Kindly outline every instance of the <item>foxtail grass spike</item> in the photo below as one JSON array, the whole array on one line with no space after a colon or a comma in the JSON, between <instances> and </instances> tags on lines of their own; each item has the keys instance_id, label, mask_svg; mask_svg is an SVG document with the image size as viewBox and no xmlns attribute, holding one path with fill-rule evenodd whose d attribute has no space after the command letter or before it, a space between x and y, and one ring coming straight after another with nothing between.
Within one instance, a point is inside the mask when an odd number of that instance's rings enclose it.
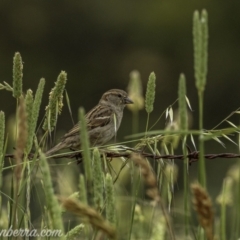
<instances>
[{"instance_id":1,"label":"foxtail grass spike","mask_svg":"<svg viewBox=\"0 0 240 240\"><path fill-rule=\"evenodd\" d=\"M115 200L115 195L113 183L111 175L108 173L107 172L106 179L106 216L107 220L113 224L116 224L116 217Z\"/></svg>"},{"instance_id":2,"label":"foxtail grass spike","mask_svg":"<svg viewBox=\"0 0 240 240\"><path fill-rule=\"evenodd\" d=\"M4 112L0 111L0 191L2 187L2 172L4 164L4 143L5 127L5 116Z\"/></svg>"},{"instance_id":3,"label":"foxtail grass spike","mask_svg":"<svg viewBox=\"0 0 240 240\"><path fill-rule=\"evenodd\" d=\"M19 52L16 52L13 59L13 95L15 98L19 98L22 94L22 87L23 69L23 64L21 56Z\"/></svg>"},{"instance_id":4,"label":"foxtail grass spike","mask_svg":"<svg viewBox=\"0 0 240 240\"><path fill-rule=\"evenodd\" d=\"M193 194L193 205L196 212L198 216L198 219L200 224L203 228L206 234L207 239L209 240L213 240L214 238L213 230L214 222L214 216L212 206L212 202L207 192L200 184L196 183L191 185L191 189Z\"/></svg>"},{"instance_id":5,"label":"foxtail grass spike","mask_svg":"<svg viewBox=\"0 0 240 240\"><path fill-rule=\"evenodd\" d=\"M93 152L93 173L94 179L93 177L94 200L95 208L98 209L102 209L103 203L103 195L104 183L102 171L102 163L99 151L96 147Z\"/></svg>"},{"instance_id":6,"label":"foxtail grass spike","mask_svg":"<svg viewBox=\"0 0 240 240\"><path fill-rule=\"evenodd\" d=\"M64 229L62 219L61 212L61 208L54 193L50 171L48 163L44 154L39 149L39 163L43 177L42 178L44 185L45 194L46 198L49 215L52 223L53 229L57 229L62 231L62 233L64 233ZM65 239L63 235L60 239Z\"/></svg>"},{"instance_id":7,"label":"foxtail grass spike","mask_svg":"<svg viewBox=\"0 0 240 240\"><path fill-rule=\"evenodd\" d=\"M202 57L203 59L202 64L203 80L204 78L203 82L204 88L206 84L206 81L208 69L207 64L208 66L208 37L209 39L208 32L208 15L206 9L202 10L201 18L202 36Z\"/></svg>"},{"instance_id":8,"label":"foxtail grass spike","mask_svg":"<svg viewBox=\"0 0 240 240\"><path fill-rule=\"evenodd\" d=\"M145 107L148 114L150 114L153 110L153 106L155 98L155 91L156 83L155 85L156 77L156 76L154 72L152 72L149 77L148 83L147 86L147 88L145 102Z\"/></svg>"},{"instance_id":9,"label":"foxtail grass spike","mask_svg":"<svg viewBox=\"0 0 240 240\"><path fill-rule=\"evenodd\" d=\"M198 90L198 91L203 92L205 88L206 82L207 73L208 53L208 15L206 10L203 10L200 17L199 11L195 11L193 17L193 33L194 55L194 66L195 76L196 86Z\"/></svg>"},{"instance_id":10,"label":"foxtail grass spike","mask_svg":"<svg viewBox=\"0 0 240 240\"><path fill-rule=\"evenodd\" d=\"M182 130L186 131L188 127L188 122L187 115L188 117L187 111L187 107L186 100L185 95L186 97L186 80L184 74L182 74L180 75L178 91L179 102L179 106L180 122L180 126L181 130Z\"/></svg>"},{"instance_id":11,"label":"foxtail grass spike","mask_svg":"<svg viewBox=\"0 0 240 240\"><path fill-rule=\"evenodd\" d=\"M30 89L26 91L28 92L27 93L25 97L26 108L27 118L28 134L27 142L26 147L26 151L25 151L27 155L30 152L32 140L31 142L31 134L30 134L32 122L32 118L33 104L33 94L31 89Z\"/></svg>"},{"instance_id":12,"label":"foxtail grass spike","mask_svg":"<svg viewBox=\"0 0 240 240\"><path fill-rule=\"evenodd\" d=\"M128 104L127 107L130 111L135 112L140 110L144 108L144 100L142 87L142 83L140 75L141 74L137 71L135 70L130 73L130 78L128 86L128 95L130 99L135 103L133 104Z\"/></svg>"},{"instance_id":13,"label":"foxtail grass spike","mask_svg":"<svg viewBox=\"0 0 240 240\"><path fill-rule=\"evenodd\" d=\"M117 239L117 236L116 229L111 225L94 209L73 199L68 198L68 199L62 201L63 205L63 206L66 210L71 212L75 214L76 215L83 217L88 220L88 222L92 225L94 229L100 230L105 233L108 237L110 239Z\"/></svg>"},{"instance_id":14,"label":"foxtail grass spike","mask_svg":"<svg viewBox=\"0 0 240 240\"><path fill-rule=\"evenodd\" d=\"M193 38L194 56L194 69L195 79L196 87L198 88L200 76L200 58L201 46L200 41L201 37L201 33L199 25L200 25L199 22L200 21L199 16L199 12L197 11L195 11L193 15Z\"/></svg>"},{"instance_id":15,"label":"foxtail grass spike","mask_svg":"<svg viewBox=\"0 0 240 240\"><path fill-rule=\"evenodd\" d=\"M132 113L132 133L135 134L139 131L139 111L144 108L144 100L142 87L142 83L141 79L140 74L138 71L135 70L130 73L130 78L127 90L129 98L133 100L134 104L128 104L127 106Z\"/></svg>"},{"instance_id":16,"label":"foxtail grass spike","mask_svg":"<svg viewBox=\"0 0 240 240\"><path fill-rule=\"evenodd\" d=\"M47 130L52 131L55 127L57 122L57 118L58 116L61 112L63 105L62 98L63 100L63 91L64 91L67 79L67 73L64 71L62 71L59 75L54 87L51 91L49 95L49 102L46 108L46 115L45 120L43 126L43 128L46 132Z\"/></svg>"},{"instance_id":17,"label":"foxtail grass spike","mask_svg":"<svg viewBox=\"0 0 240 240\"><path fill-rule=\"evenodd\" d=\"M91 161L90 146L88 133L86 124L85 113L84 109L81 107L80 106L79 113L80 126L81 132L80 137L81 143L81 147L83 151L83 156L84 162L83 160L84 165L86 180L92 182L92 166Z\"/></svg>"},{"instance_id":18,"label":"foxtail grass spike","mask_svg":"<svg viewBox=\"0 0 240 240\"><path fill-rule=\"evenodd\" d=\"M201 132L203 129L203 105L204 107L203 101L204 93L207 77L207 71L208 49L208 18L206 10L203 10L200 15L198 11L194 11L193 18L193 34L194 56L194 62L195 84L198 91L199 105L199 128ZM204 146L203 133L199 137L199 156L198 179L202 186L206 187L206 171L204 155Z\"/></svg>"},{"instance_id":19,"label":"foxtail grass spike","mask_svg":"<svg viewBox=\"0 0 240 240\"><path fill-rule=\"evenodd\" d=\"M84 175L80 174L79 185L79 200L83 203L87 205L88 203L87 198L86 187Z\"/></svg>"},{"instance_id":20,"label":"foxtail grass spike","mask_svg":"<svg viewBox=\"0 0 240 240\"><path fill-rule=\"evenodd\" d=\"M33 140L37 124L39 113L41 103L42 99L43 92L45 84L45 79L41 78L37 89L35 97L33 103L31 115L30 120L29 118L30 122L28 126L28 140L26 148L26 154L28 154L31 150L33 144Z\"/></svg>"},{"instance_id":21,"label":"foxtail grass spike","mask_svg":"<svg viewBox=\"0 0 240 240\"><path fill-rule=\"evenodd\" d=\"M85 230L85 228L84 224L79 224L81 225L78 225L72 229L65 235L65 239L68 240L72 240L79 239L80 234Z\"/></svg>"}]
</instances>

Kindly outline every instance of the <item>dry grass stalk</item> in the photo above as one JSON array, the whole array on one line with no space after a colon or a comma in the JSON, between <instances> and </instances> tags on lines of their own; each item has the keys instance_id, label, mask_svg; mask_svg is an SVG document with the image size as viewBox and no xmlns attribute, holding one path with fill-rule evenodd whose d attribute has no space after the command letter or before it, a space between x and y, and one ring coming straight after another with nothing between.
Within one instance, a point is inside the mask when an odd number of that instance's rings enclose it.
<instances>
[{"instance_id":1,"label":"dry grass stalk","mask_svg":"<svg viewBox=\"0 0 240 240\"><path fill-rule=\"evenodd\" d=\"M18 135L16 145L16 149L14 153L14 155L16 162L15 175L18 181L21 177L21 173L22 167L21 163L22 161L23 155L27 140L27 131L28 133L27 126L27 116L25 107L25 103L23 97L20 97L18 111Z\"/></svg>"},{"instance_id":2,"label":"dry grass stalk","mask_svg":"<svg viewBox=\"0 0 240 240\"><path fill-rule=\"evenodd\" d=\"M191 185L191 189L194 196L193 198L193 202L194 208L198 215L199 222L205 231L207 239L209 240L213 240L214 239L213 228L214 219L214 215L212 207L212 202L207 192L200 184L196 183Z\"/></svg>"},{"instance_id":3,"label":"dry grass stalk","mask_svg":"<svg viewBox=\"0 0 240 240\"><path fill-rule=\"evenodd\" d=\"M15 163L16 161L16 166L14 170L15 179L14 196L14 200L15 200L13 205L12 218L13 229L16 229L18 221L18 213L17 209L18 209L19 194L20 186L22 179L22 161L23 155L27 140L27 116L25 106L24 98L21 96L19 99L19 103L17 115L18 123L18 134L16 144L16 149L14 153Z\"/></svg>"},{"instance_id":4,"label":"dry grass stalk","mask_svg":"<svg viewBox=\"0 0 240 240\"><path fill-rule=\"evenodd\" d=\"M116 239L116 229L111 225L94 209L73 199L68 199L62 200L63 206L65 209L77 215L82 216L87 219L92 226L102 231L111 239Z\"/></svg>"}]
</instances>

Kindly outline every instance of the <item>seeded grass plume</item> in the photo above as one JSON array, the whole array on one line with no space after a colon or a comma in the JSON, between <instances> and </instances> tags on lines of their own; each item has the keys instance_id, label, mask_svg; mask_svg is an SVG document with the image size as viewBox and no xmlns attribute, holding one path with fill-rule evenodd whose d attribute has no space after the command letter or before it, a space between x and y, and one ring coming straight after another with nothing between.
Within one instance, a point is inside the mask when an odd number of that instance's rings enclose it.
<instances>
[{"instance_id":1,"label":"seeded grass plume","mask_svg":"<svg viewBox=\"0 0 240 240\"><path fill-rule=\"evenodd\" d=\"M132 132L133 134L138 133L139 127L139 111L144 108L144 100L142 87L142 83L140 75L141 74L137 71L135 70L130 73L130 78L128 86L128 95L130 99L135 103L133 104L128 104L127 107L132 113Z\"/></svg>"},{"instance_id":2,"label":"seeded grass plume","mask_svg":"<svg viewBox=\"0 0 240 240\"><path fill-rule=\"evenodd\" d=\"M103 197L104 181L102 171L103 171L102 166L102 161L98 148L94 148L93 153L93 177L94 175L93 182L94 200L95 208L98 209L102 209L103 205Z\"/></svg>"},{"instance_id":3,"label":"seeded grass plume","mask_svg":"<svg viewBox=\"0 0 240 240\"><path fill-rule=\"evenodd\" d=\"M199 110L199 130L202 131L203 129L203 99L205 87L207 79L207 74L208 52L208 15L206 10L202 10L201 16L198 11L195 11L193 15L193 34L194 56L194 64L195 84L198 92ZM199 181L202 186L206 187L206 171L204 155L204 143L203 136L202 133L199 137L199 148L198 177Z\"/></svg>"},{"instance_id":4,"label":"seeded grass plume","mask_svg":"<svg viewBox=\"0 0 240 240\"><path fill-rule=\"evenodd\" d=\"M149 78L147 86L145 101L145 108L147 113L150 114L153 110L153 106L155 98L155 90L156 84L155 85L156 77L156 76L154 72L152 72L149 77Z\"/></svg>"},{"instance_id":5,"label":"seeded grass plume","mask_svg":"<svg viewBox=\"0 0 240 240\"><path fill-rule=\"evenodd\" d=\"M96 210L73 199L65 199L67 200L62 200L63 207L67 210L71 212L76 215L81 216L87 219L88 219L88 221L91 225L99 230L103 231L110 239L117 239L116 230L113 226L108 223Z\"/></svg>"},{"instance_id":6,"label":"seeded grass plume","mask_svg":"<svg viewBox=\"0 0 240 240\"><path fill-rule=\"evenodd\" d=\"M28 223L31 222L30 202L31 192L31 167L29 161L26 159L28 159L28 155L31 149L32 143L32 139L33 139L30 134L32 122L33 102L33 95L31 90L29 89L25 97L26 109L27 118L28 134L27 140L24 153L25 153L24 160L25 164L24 168L25 166L26 186L24 183L23 186L25 187L26 191L26 210L24 216L24 222L25 228L28 228Z\"/></svg>"},{"instance_id":7,"label":"seeded grass plume","mask_svg":"<svg viewBox=\"0 0 240 240\"><path fill-rule=\"evenodd\" d=\"M19 52L16 52L13 59L13 95L15 98L19 98L22 94L22 87L23 69L23 65L21 56Z\"/></svg>"},{"instance_id":8,"label":"seeded grass plume","mask_svg":"<svg viewBox=\"0 0 240 240\"><path fill-rule=\"evenodd\" d=\"M147 86L145 101L145 107L147 114L148 112L146 127L145 136L147 133L149 121L149 115L153 110L153 106L155 98L155 91L156 83L155 85L156 77L154 72L152 72L149 77L148 83Z\"/></svg>"},{"instance_id":9,"label":"seeded grass plume","mask_svg":"<svg viewBox=\"0 0 240 240\"><path fill-rule=\"evenodd\" d=\"M191 184L191 188L193 195L193 202L194 210L196 211L200 225L202 226L204 230L208 240L213 240L214 238L213 231L214 215L212 207L212 202L207 192L200 184L196 183L195 184Z\"/></svg>"},{"instance_id":10,"label":"seeded grass plume","mask_svg":"<svg viewBox=\"0 0 240 240\"><path fill-rule=\"evenodd\" d=\"M44 185L44 189L46 198L47 209L52 225L53 229L57 229L62 231L62 233L64 233L64 229L62 219L61 208L54 193L51 176L49 167L48 163L44 154L39 149L39 164L42 174L42 180ZM64 239L63 235L60 239Z\"/></svg>"},{"instance_id":11,"label":"seeded grass plume","mask_svg":"<svg viewBox=\"0 0 240 240\"><path fill-rule=\"evenodd\" d=\"M79 235L83 232L84 232L85 228L84 224L79 224L81 225L78 225L69 231L65 236L66 240L74 240L79 239Z\"/></svg>"},{"instance_id":12,"label":"seeded grass plume","mask_svg":"<svg viewBox=\"0 0 240 240\"><path fill-rule=\"evenodd\" d=\"M186 238L189 234L189 223L190 221L188 216L189 216L189 193L188 172L188 162L186 144L187 137L186 133L182 135L183 140L182 147L182 148L184 156L184 166L183 170L184 178L184 209L185 213L186 213L184 217L185 223L184 225L185 229L185 236ZM188 125L187 113L186 94L186 80L184 74L181 74L179 80L178 94L180 122L180 129L185 132L187 131Z\"/></svg>"},{"instance_id":13,"label":"seeded grass plume","mask_svg":"<svg viewBox=\"0 0 240 240\"><path fill-rule=\"evenodd\" d=\"M61 112L63 105L62 98L63 100L63 91L64 91L67 79L67 73L63 71L60 73L54 87L51 91L49 95L49 102L46 108L46 115L45 120L43 126L43 130L51 132L55 128L57 121L58 116Z\"/></svg>"},{"instance_id":14,"label":"seeded grass plume","mask_svg":"<svg viewBox=\"0 0 240 240\"><path fill-rule=\"evenodd\" d=\"M26 108L27 118L28 134L28 135L25 153L28 155L29 151L30 153L32 141L31 140L31 135L30 131L31 127L30 127L32 123L32 119L33 103L33 94L31 89L27 90L27 93L25 97Z\"/></svg>"},{"instance_id":15,"label":"seeded grass plume","mask_svg":"<svg viewBox=\"0 0 240 240\"><path fill-rule=\"evenodd\" d=\"M193 30L194 52L194 65L196 84L197 89L202 92L204 91L206 83L207 70L208 56L208 15L206 10L203 10L200 15L198 11L195 11L193 17Z\"/></svg>"},{"instance_id":16,"label":"seeded grass plume","mask_svg":"<svg viewBox=\"0 0 240 240\"><path fill-rule=\"evenodd\" d=\"M29 111L28 116L28 139L26 149L26 153L28 154L31 150L33 144L33 140L35 133L38 119L39 115L40 108L42 99L43 92L45 84L45 79L41 78L39 83L38 86L34 100L30 105L32 104L32 107L30 106L28 107L31 108L33 109L31 111L27 109L27 113ZM31 97L29 96L29 98L33 98ZM30 101L32 101L31 99ZM28 104L26 105L28 106Z\"/></svg>"},{"instance_id":17,"label":"seeded grass plume","mask_svg":"<svg viewBox=\"0 0 240 240\"><path fill-rule=\"evenodd\" d=\"M141 74L137 71L135 70L130 73L130 80L128 86L128 95L130 99L135 103L133 104L128 104L127 107L129 110L133 112L138 111L144 108L144 100L142 87L142 83L140 75Z\"/></svg>"},{"instance_id":18,"label":"seeded grass plume","mask_svg":"<svg viewBox=\"0 0 240 240\"><path fill-rule=\"evenodd\" d=\"M115 200L115 196L113 182L111 175L108 172L106 175L106 186L105 190L106 194L106 216L107 220L113 224L116 224L116 217Z\"/></svg>"}]
</instances>

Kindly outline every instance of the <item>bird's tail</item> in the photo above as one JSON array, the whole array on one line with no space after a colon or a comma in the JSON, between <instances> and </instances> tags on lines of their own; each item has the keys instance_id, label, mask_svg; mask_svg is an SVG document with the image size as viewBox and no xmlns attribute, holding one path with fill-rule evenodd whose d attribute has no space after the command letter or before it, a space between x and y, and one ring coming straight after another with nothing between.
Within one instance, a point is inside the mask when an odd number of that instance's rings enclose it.
<instances>
[{"instance_id":1,"label":"bird's tail","mask_svg":"<svg viewBox=\"0 0 240 240\"><path fill-rule=\"evenodd\" d=\"M61 142L59 143L45 153L46 156L50 156L54 154L56 152L67 147L65 145L63 142Z\"/></svg>"}]
</instances>

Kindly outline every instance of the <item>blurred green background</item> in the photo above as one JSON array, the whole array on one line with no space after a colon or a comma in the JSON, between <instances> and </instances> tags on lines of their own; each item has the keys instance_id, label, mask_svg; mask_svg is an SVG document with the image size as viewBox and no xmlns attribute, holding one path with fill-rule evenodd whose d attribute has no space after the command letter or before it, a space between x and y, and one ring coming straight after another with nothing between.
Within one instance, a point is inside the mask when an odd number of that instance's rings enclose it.
<instances>
[{"instance_id":1,"label":"blurred green background","mask_svg":"<svg viewBox=\"0 0 240 240\"><path fill-rule=\"evenodd\" d=\"M41 113L43 118L44 108L48 101L48 94L61 70L65 70L68 75L67 89L70 99L75 123L77 119L77 110L79 106L84 106L87 112L94 106L105 91L114 88L126 89L129 81L129 73L135 69L140 71L145 93L147 80L151 71L155 71L157 78L157 83L155 108L150 118L150 126L170 104L176 100L179 75L182 71L186 75L188 96L193 109L193 129L198 127L198 99L194 81L193 63L192 18L194 10L201 10L205 8L209 14L209 71L204 103L204 125L205 129L211 129L231 112L239 107L240 53L239 45L240 41L240 1L233 1L229 2L216 0L188 1L175 1L171 0L163 1L128 1L124 0L120 1L38 1L0 1L0 23L1 27L0 48L0 81L12 82L12 63L13 55L17 50L21 53L24 63L24 91L30 88L35 92L40 78L45 77L46 85ZM212 177L211 182L216 188L216 193L220 191L221 179L226 170L225 166L232 163L236 160L223 160L217 159L207 163L208 172ZM7 118L15 112L15 104L9 92L0 91L1 110L5 111ZM124 140L124 136L131 134L131 113L126 109L122 125L118 134L118 141ZM73 126L65 102L65 106L58 122L58 129L66 131ZM210 142L206 144L207 152L239 151L232 143L226 150L219 145ZM140 131L144 131L146 122L146 114L143 110L140 115ZM156 125L154 129L162 129L166 126L164 120ZM233 117L231 120L236 124L240 123L238 117ZM215 178L212 173L217 170L219 175Z\"/></svg>"}]
</instances>

